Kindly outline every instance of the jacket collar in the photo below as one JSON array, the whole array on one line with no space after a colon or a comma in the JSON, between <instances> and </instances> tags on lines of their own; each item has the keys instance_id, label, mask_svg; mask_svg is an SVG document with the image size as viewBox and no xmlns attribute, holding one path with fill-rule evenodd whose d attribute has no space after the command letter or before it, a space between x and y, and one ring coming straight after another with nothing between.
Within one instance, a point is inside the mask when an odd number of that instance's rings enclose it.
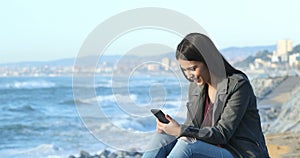
<instances>
[{"instance_id":1,"label":"jacket collar","mask_svg":"<svg viewBox=\"0 0 300 158\"><path fill-rule=\"evenodd\" d=\"M200 87L195 84L195 87L197 87L193 89L192 94L194 96L200 96L198 95L202 94L203 90L204 92L204 87L206 86L200 86Z\"/></svg>"},{"instance_id":2,"label":"jacket collar","mask_svg":"<svg viewBox=\"0 0 300 158\"><path fill-rule=\"evenodd\" d=\"M217 91L216 98L213 109L213 113L212 124L214 125L217 121L221 114L225 105L225 103L226 97L229 95L226 95L228 92L229 79L227 78L224 79L220 82L218 83L217 87Z\"/></svg>"},{"instance_id":3,"label":"jacket collar","mask_svg":"<svg viewBox=\"0 0 300 158\"><path fill-rule=\"evenodd\" d=\"M217 121L221 114L224 106L225 106L225 97L227 96L228 90L229 80L230 79L226 78L224 79L218 83L217 87L217 91L216 98L213 109L213 113L212 124L214 125ZM191 92L191 95L194 96L200 96L195 100L194 98L192 101L195 105L199 105L198 106L194 106L194 109L192 109L192 116L200 116L200 118L203 118L203 111L205 100L205 94L207 90L207 85L201 86L196 85L198 84L192 83L194 88L193 89ZM198 121L200 120L196 120L194 121ZM200 105L204 104L203 105L203 106Z\"/></svg>"},{"instance_id":4,"label":"jacket collar","mask_svg":"<svg viewBox=\"0 0 300 158\"><path fill-rule=\"evenodd\" d=\"M220 82L217 84L217 94L227 94L228 88L228 84L229 80L230 79L226 78L224 79Z\"/></svg>"},{"instance_id":5,"label":"jacket collar","mask_svg":"<svg viewBox=\"0 0 300 158\"><path fill-rule=\"evenodd\" d=\"M192 92L193 97L194 96L198 96L203 94L204 91L205 93L205 87L206 89L207 85L199 86L195 83L193 83L195 87Z\"/></svg>"}]
</instances>

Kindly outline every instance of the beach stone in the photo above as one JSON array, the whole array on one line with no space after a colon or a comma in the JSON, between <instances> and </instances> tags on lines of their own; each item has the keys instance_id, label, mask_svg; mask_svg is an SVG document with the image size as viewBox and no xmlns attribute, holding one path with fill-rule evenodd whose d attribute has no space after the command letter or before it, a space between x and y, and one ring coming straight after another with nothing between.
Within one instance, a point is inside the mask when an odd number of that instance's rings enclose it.
<instances>
[{"instance_id":1,"label":"beach stone","mask_svg":"<svg viewBox=\"0 0 300 158\"><path fill-rule=\"evenodd\" d=\"M90 158L90 154L87 152L82 150L81 152L80 150L80 157L78 158Z\"/></svg>"},{"instance_id":2,"label":"beach stone","mask_svg":"<svg viewBox=\"0 0 300 158\"><path fill-rule=\"evenodd\" d=\"M136 155L135 154L135 158L141 158L142 156L142 154L140 153Z\"/></svg>"},{"instance_id":3,"label":"beach stone","mask_svg":"<svg viewBox=\"0 0 300 158\"><path fill-rule=\"evenodd\" d=\"M111 152L108 156L107 158L120 158L118 154L113 152ZM121 157L122 157L122 156L121 155Z\"/></svg>"},{"instance_id":4,"label":"beach stone","mask_svg":"<svg viewBox=\"0 0 300 158\"><path fill-rule=\"evenodd\" d=\"M102 151L99 156L101 157L99 158L107 158L111 152L110 151L105 149L105 150Z\"/></svg>"},{"instance_id":5,"label":"beach stone","mask_svg":"<svg viewBox=\"0 0 300 158\"><path fill-rule=\"evenodd\" d=\"M122 158L120 157L125 158L133 158L134 157L130 152L124 151L116 151L115 153L117 154L117 158Z\"/></svg>"}]
</instances>

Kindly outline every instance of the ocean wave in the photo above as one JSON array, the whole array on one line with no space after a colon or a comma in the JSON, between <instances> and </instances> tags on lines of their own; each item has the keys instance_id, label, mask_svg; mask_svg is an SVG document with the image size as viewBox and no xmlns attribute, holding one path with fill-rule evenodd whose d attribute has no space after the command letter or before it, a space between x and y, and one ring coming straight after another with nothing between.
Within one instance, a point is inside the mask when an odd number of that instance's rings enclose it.
<instances>
[{"instance_id":1,"label":"ocean wave","mask_svg":"<svg viewBox=\"0 0 300 158\"><path fill-rule=\"evenodd\" d=\"M68 100L64 100L58 103L61 104L65 104L69 105L80 104L80 105L87 104L88 105L92 103L85 101L87 100L81 99L70 99Z\"/></svg>"},{"instance_id":2,"label":"ocean wave","mask_svg":"<svg viewBox=\"0 0 300 158\"><path fill-rule=\"evenodd\" d=\"M36 110L31 106L29 105L24 105L26 106L17 107L11 108L13 107L3 107L2 109L3 111L18 112L32 112Z\"/></svg>"},{"instance_id":3,"label":"ocean wave","mask_svg":"<svg viewBox=\"0 0 300 158\"><path fill-rule=\"evenodd\" d=\"M126 95L116 94L114 95L105 95L97 96L92 98L88 98L84 99L76 98L73 100L69 100L61 102L64 103L74 103L74 102L78 104L92 104L96 102L101 103L105 103L110 102L109 103L116 101L116 98L118 102L126 103L130 102L131 103L135 101L137 101L138 96L134 94ZM107 104L103 104L105 105Z\"/></svg>"},{"instance_id":4,"label":"ocean wave","mask_svg":"<svg viewBox=\"0 0 300 158\"><path fill-rule=\"evenodd\" d=\"M18 132L24 130L30 129L30 126L29 125L19 124L8 124L10 125L6 125L0 126L0 128L2 132L5 131L13 131L17 133Z\"/></svg>"},{"instance_id":5,"label":"ocean wave","mask_svg":"<svg viewBox=\"0 0 300 158\"><path fill-rule=\"evenodd\" d=\"M147 143L151 138L150 135L155 132L155 117L151 115L152 116L146 117L122 117L110 119L108 122L107 118L100 122L99 120L88 120L87 126L91 133L103 143L109 146L114 148L118 148L124 150L128 150L133 148L137 148L137 147L142 149L146 147ZM122 137L116 137L116 135L125 135Z\"/></svg>"},{"instance_id":6,"label":"ocean wave","mask_svg":"<svg viewBox=\"0 0 300 158\"><path fill-rule=\"evenodd\" d=\"M13 149L1 151L0 153L2 156L0 157L5 157L22 158L41 157L56 157L58 158L66 156L66 155L67 154L63 155L62 154L61 148L58 147L53 144L41 144L37 146L32 148L24 149Z\"/></svg>"},{"instance_id":7,"label":"ocean wave","mask_svg":"<svg viewBox=\"0 0 300 158\"><path fill-rule=\"evenodd\" d=\"M146 132L151 131L155 129L155 117L146 117L138 119L135 119L131 117L127 117L129 118L117 119L113 119L112 122L115 125L121 128L134 131L141 131Z\"/></svg>"},{"instance_id":8,"label":"ocean wave","mask_svg":"<svg viewBox=\"0 0 300 158\"><path fill-rule=\"evenodd\" d=\"M56 86L56 84L52 82L46 81L21 81L23 82L19 81L14 81L16 82L8 83L7 83L0 85L0 89L29 89L46 88L52 88Z\"/></svg>"}]
</instances>

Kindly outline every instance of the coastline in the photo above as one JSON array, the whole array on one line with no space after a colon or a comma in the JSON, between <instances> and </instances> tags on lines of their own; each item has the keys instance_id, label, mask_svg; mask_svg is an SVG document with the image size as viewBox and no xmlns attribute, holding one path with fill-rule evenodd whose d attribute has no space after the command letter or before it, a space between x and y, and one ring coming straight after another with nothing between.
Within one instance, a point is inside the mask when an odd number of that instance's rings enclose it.
<instances>
[{"instance_id":1,"label":"coastline","mask_svg":"<svg viewBox=\"0 0 300 158\"><path fill-rule=\"evenodd\" d=\"M297 117L297 119L293 119L296 114L294 114L297 110L293 112L287 109L299 104L292 104L294 100L300 99L300 96L297 96L298 92L300 92L300 88L294 85L300 85L300 77L282 77L280 78L271 78L257 79L251 82L258 99L258 104L261 118L265 123L263 127L270 156L273 158L288 157L300 157L300 128L297 128L296 124L300 121L300 117ZM114 158L121 157L140 158L142 155L142 153L135 150L129 151L116 151L108 149L104 149L98 153L92 154L85 151L80 151L78 156L70 155L69 158ZM288 120L283 119L281 115L284 115L284 117L288 117L288 115L291 115L292 120L296 122L291 122ZM283 130L281 126L289 126L287 125L292 124L290 128ZM292 86L287 86L288 83ZM281 121L277 122L279 118Z\"/></svg>"},{"instance_id":2,"label":"coastline","mask_svg":"<svg viewBox=\"0 0 300 158\"><path fill-rule=\"evenodd\" d=\"M270 157L275 158L283 158L300 157L300 127L298 126L300 119L299 114L300 108L300 104L298 101L300 98L300 88L296 86L300 84L300 77L294 76L289 77L283 77L281 81L275 82L279 84L274 84L268 93L259 100L258 99L258 104L261 106L260 111L261 119L265 122L263 128L266 139L267 146L269 151Z\"/></svg>"},{"instance_id":3,"label":"coastline","mask_svg":"<svg viewBox=\"0 0 300 158\"><path fill-rule=\"evenodd\" d=\"M79 156L77 157L73 155L70 155L69 158L140 158L142 157L142 153L140 152L134 151L136 150L130 151L115 151L107 149L105 149L95 154L90 154L89 152L85 151L84 150L80 151Z\"/></svg>"}]
</instances>

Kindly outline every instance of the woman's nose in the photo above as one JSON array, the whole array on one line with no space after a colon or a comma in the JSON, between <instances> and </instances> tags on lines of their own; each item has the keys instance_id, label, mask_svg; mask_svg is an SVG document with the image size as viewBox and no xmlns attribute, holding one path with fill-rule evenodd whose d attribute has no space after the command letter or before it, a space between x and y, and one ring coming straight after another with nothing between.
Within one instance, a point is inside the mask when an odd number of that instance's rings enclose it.
<instances>
[{"instance_id":1,"label":"woman's nose","mask_svg":"<svg viewBox=\"0 0 300 158\"><path fill-rule=\"evenodd\" d=\"M187 76L189 79L193 79L195 75L193 73L189 72L187 75Z\"/></svg>"}]
</instances>

